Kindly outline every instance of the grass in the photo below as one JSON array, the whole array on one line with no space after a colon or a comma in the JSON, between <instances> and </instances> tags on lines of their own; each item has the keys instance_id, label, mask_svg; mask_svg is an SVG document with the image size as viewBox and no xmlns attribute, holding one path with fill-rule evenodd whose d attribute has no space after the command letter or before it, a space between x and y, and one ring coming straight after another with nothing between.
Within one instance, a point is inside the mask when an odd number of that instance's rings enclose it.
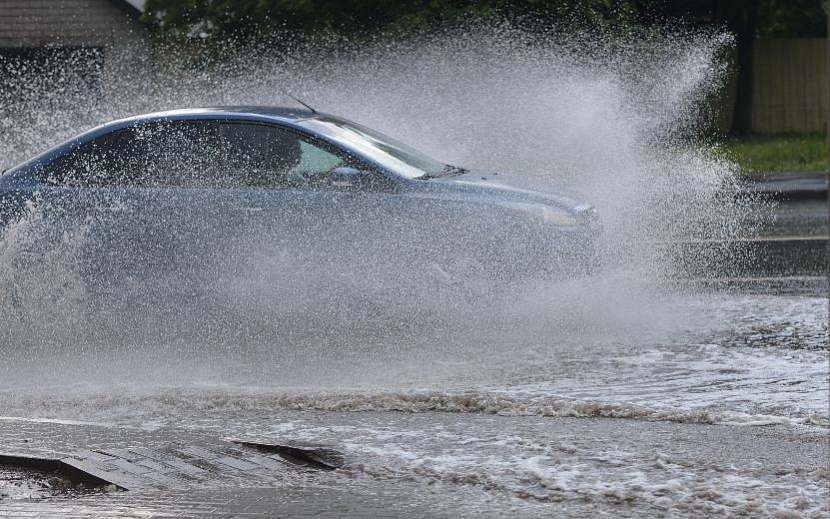
<instances>
[{"instance_id":1,"label":"grass","mask_svg":"<svg viewBox=\"0 0 830 519\"><path fill-rule=\"evenodd\" d=\"M743 172L750 173L818 171L826 171L828 167L827 150L827 134L817 134L765 136L754 136L738 139L730 139L720 143L719 150L721 154L737 162Z\"/></svg>"}]
</instances>

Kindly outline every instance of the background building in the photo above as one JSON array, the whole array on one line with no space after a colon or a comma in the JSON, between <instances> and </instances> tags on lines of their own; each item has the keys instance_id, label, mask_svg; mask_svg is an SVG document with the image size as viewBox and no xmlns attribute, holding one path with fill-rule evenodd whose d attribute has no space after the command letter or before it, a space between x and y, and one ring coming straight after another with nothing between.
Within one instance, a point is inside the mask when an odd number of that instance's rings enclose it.
<instances>
[{"instance_id":1,"label":"background building","mask_svg":"<svg viewBox=\"0 0 830 519\"><path fill-rule=\"evenodd\" d=\"M55 90L59 90L65 99L75 92L87 99L97 90L103 88L103 79L116 62L116 56L120 59L130 50L137 50L147 41L146 31L140 20L142 3L122 0L0 0L0 92L14 92L14 102L0 103L0 112L45 99Z\"/></svg>"}]
</instances>

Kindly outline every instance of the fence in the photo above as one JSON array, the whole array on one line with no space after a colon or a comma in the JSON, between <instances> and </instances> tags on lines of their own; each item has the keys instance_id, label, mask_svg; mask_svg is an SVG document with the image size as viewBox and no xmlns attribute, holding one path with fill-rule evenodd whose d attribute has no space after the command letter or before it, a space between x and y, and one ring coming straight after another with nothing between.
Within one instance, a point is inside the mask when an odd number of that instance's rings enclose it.
<instances>
[{"instance_id":1,"label":"fence","mask_svg":"<svg viewBox=\"0 0 830 519\"><path fill-rule=\"evenodd\" d=\"M754 50L752 129L754 133L824 132L827 116L828 62L827 57L827 41L823 38L806 38L802 39L756 39Z\"/></svg>"},{"instance_id":2,"label":"fence","mask_svg":"<svg viewBox=\"0 0 830 519\"><path fill-rule=\"evenodd\" d=\"M828 59L827 52L827 40L823 38L805 38L801 39L760 39L755 41L754 50L753 93L751 120L751 132L762 134L824 132L827 118ZM712 123L723 134L731 129L737 86L737 50L733 48L722 57L731 64L724 86L711 101L716 116Z\"/></svg>"}]
</instances>

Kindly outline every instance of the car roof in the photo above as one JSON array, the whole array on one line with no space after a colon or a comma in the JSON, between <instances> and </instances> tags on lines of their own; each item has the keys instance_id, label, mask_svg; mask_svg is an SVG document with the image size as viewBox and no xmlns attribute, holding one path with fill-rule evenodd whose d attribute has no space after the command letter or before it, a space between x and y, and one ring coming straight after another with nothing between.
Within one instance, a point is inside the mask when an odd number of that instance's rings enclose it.
<instances>
[{"instance_id":1,"label":"car roof","mask_svg":"<svg viewBox=\"0 0 830 519\"><path fill-rule=\"evenodd\" d=\"M310 110L303 108L272 106L240 105L220 106L179 109L166 111L142 114L110 122L103 126L111 126L126 122L149 121L168 119L200 119L228 117L233 118L263 118L274 119L286 122L294 122L313 117L319 114Z\"/></svg>"},{"instance_id":2,"label":"car roof","mask_svg":"<svg viewBox=\"0 0 830 519\"><path fill-rule=\"evenodd\" d=\"M223 113L233 113L263 115L276 118L296 120L312 117L318 112L304 108L273 106L247 105L231 105L229 106L221 106L203 109L205 110Z\"/></svg>"}]
</instances>

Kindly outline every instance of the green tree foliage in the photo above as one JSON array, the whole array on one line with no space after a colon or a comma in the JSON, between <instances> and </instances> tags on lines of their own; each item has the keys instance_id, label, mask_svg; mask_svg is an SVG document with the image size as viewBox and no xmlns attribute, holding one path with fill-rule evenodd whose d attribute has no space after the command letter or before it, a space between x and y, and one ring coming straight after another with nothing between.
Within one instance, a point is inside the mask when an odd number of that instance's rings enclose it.
<instances>
[{"instance_id":1,"label":"green tree foliage","mask_svg":"<svg viewBox=\"0 0 830 519\"><path fill-rule=\"evenodd\" d=\"M376 31L413 31L427 29L431 26L496 15L549 25L563 22L581 29L593 29L629 23L633 20L635 0L433 0L411 0L398 2L383 0L147 0L143 19L164 33L179 36L208 38L212 36L227 36L242 37L268 33L273 30L307 32L327 31L354 34L370 34Z\"/></svg>"},{"instance_id":2,"label":"green tree foliage","mask_svg":"<svg viewBox=\"0 0 830 519\"><path fill-rule=\"evenodd\" d=\"M826 33L826 18L823 0L507 0L409 0L399 1L377 0L148 0L145 5L145 21L168 34L203 38L218 35L242 36L266 33L272 30L308 32L327 31L365 34L380 30L421 30L436 24L445 24L476 17L498 16L516 18L546 26L562 23L579 29L612 28L631 24L674 23L721 26L736 32L746 30L747 22L752 22L753 36L772 37L820 37Z\"/></svg>"},{"instance_id":3,"label":"green tree foliage","mask_svg":"<svg viewBox=\"0 0 830 519\"><path fill-rule=\"evenodd\" d=\"M828 2L820 0L768 0L761 3L759 7L759 24L757 30L758 36L763 37L824 37L827 33L827 16L825 9Z\"/></svg>"},{"instance_id":4,"label":"green tree foliage","mask_svg":"<svg viewBox=\"0 0 830 519\"><path fill-rule=\"evenodd\" d=\"M720 26L737 32L745 29L748 21L754 16L753 37L823 37L826 33L827 16L824 9L826 0L639 0L635 7L639 21L645 23L670 20L690 25Z\"/></svg>"}]
</instances>

